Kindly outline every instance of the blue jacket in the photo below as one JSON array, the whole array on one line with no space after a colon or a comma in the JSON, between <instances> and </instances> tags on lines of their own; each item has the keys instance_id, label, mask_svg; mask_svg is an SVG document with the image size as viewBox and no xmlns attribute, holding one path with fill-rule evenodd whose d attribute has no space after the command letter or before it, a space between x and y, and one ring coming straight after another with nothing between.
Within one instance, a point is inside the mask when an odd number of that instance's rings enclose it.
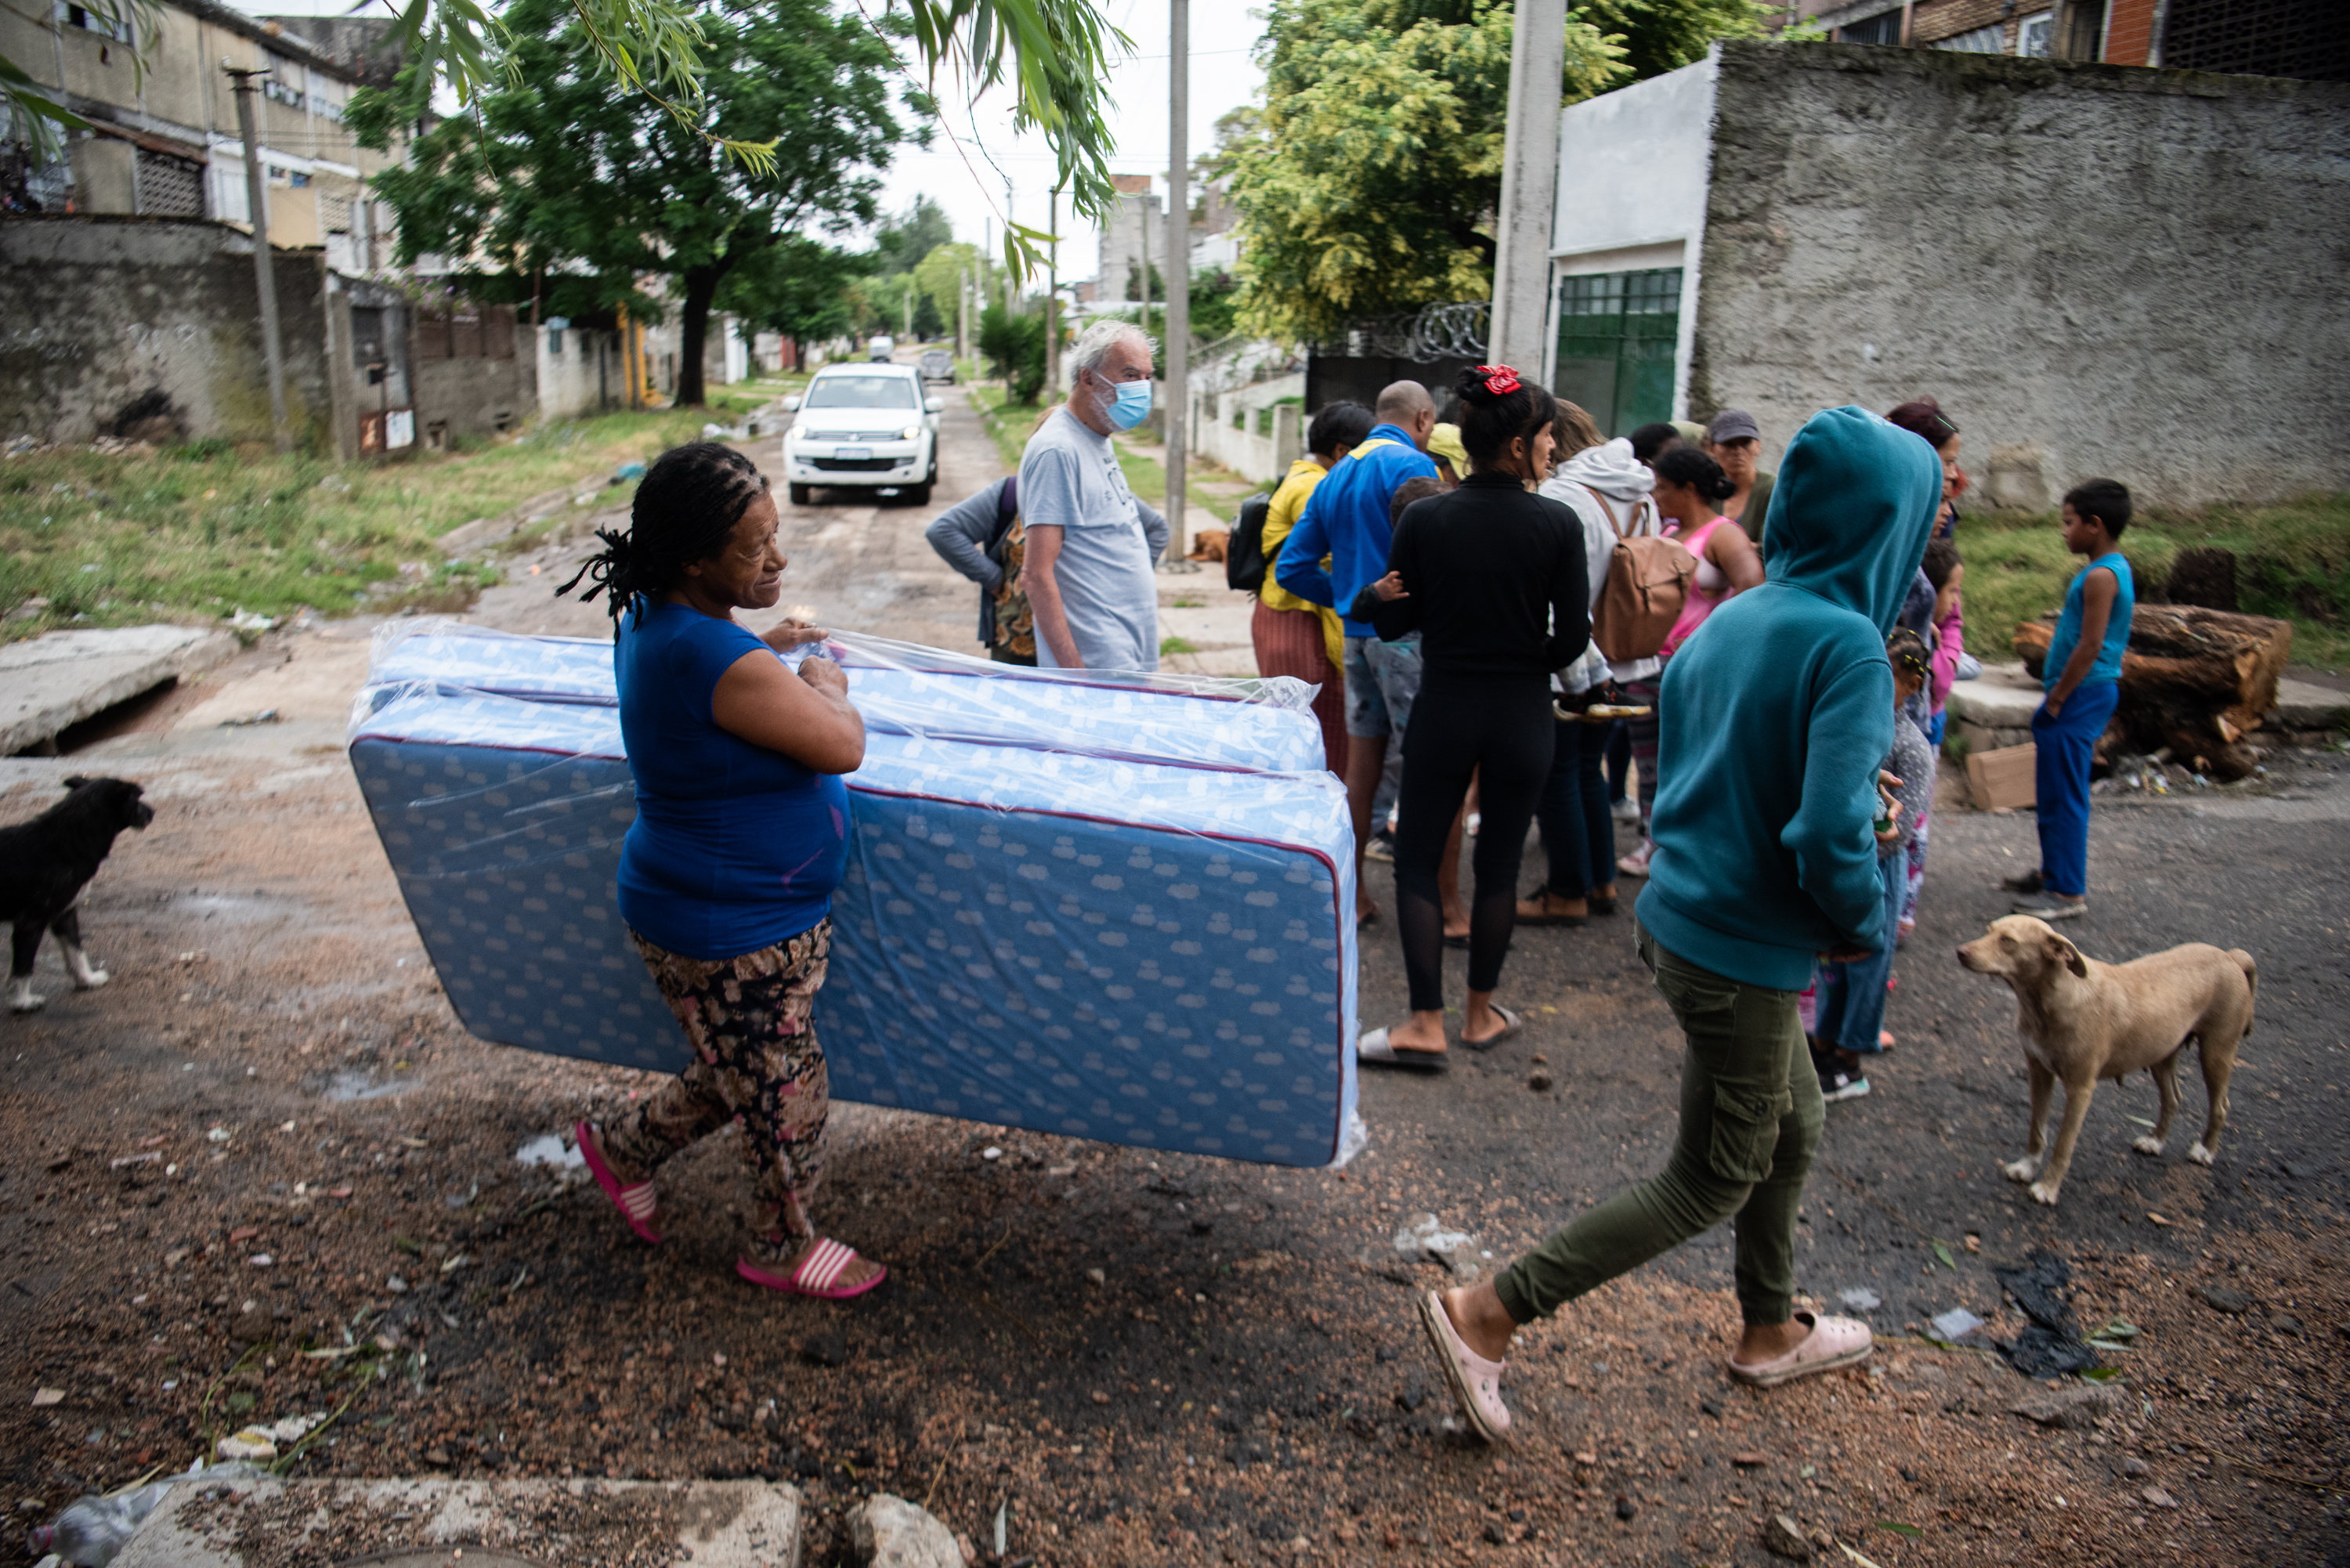
<instances>
[{"instance_id":1,"label":"blue jacket","mask_svg":"<svg viewBox=\"0 0 2350 1568\"><path fill-rule=\"evenodd\" d=\"M1438 477L1435 464L1404 431L1391 424L1379 424L1365 439L1365 444L1383 439L1389 443L1366 452L1359 446L1333 467L1311 493L1298 522L1284 544L1273 571L1278 586L1309 602L1331 607L1350 607L1358 592L1385 575L1391 541L1390 498L1411 477ZM1346 618L1343 628L1348 637L1374 637L1377 631L1366 623ZM1332 558L1332 570L1326 572L1320 564L1326 555Z\"/></svg>"},{"instance_id":2,"label":"blue jacket","mask_svg":"<svg viewBox=\"0 0 2350 1568\"><path fill-rule=\"evenodd\" d=\"M1636 912L1659 943L1687 961L1742 983L1797 992L1809 983L1817 953L1844 946L1875 951L1889 941L1872 825L1877 814L1877 773L1894 740L1893 681L1884 647L1929 536L1940 494L1940 462L1928 442L1856 406L1815 413L1787 449L1764 523L1774 544L1763 585L1724 602L1669 662L1659 695L1660 738L1649 878Z\"/></svg>"}]
</instances>

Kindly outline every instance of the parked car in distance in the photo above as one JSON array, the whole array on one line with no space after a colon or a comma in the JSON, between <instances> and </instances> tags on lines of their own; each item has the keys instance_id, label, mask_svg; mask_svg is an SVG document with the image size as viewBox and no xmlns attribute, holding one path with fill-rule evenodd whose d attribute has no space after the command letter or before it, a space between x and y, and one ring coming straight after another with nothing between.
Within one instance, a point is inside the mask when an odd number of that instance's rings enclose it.
<instances>
[{"instance_id":1,"label":"parked car in distance","mask_svg":"<svg viewBox=\"0 0 2350 1568\"><path fill-rule=\"evenodd\" d=\"M794 505L808 505L817 488L859 488L926 504L938 477L937 438L941 399L927 395L919 369L912 366L849 362L819 369L803 396L786 397L784 407L796 416L783 442L789 499Z\"/></svg>"},{"instance_id":2,"label":"parked car in distance","mask_svg":"<svg viewBox=\"0 0 2350 1568\"><path fill-rule=\"evenodd\" d=\"M932 350L923 354L920 361L920 370L924 382L939 381L952 384L956 381L955 364L951 354L943 350Z\"/></svg>"},{"instance_id":3,"label":"parked car in distance","mask_svg":"<svg viewBox=\"0 0 2350 1568\"><path fill-rule=\"evenodd\" d=\"M870 339L868 346L868 359L872 362L889 362L894 355L896 345L894 337L885 335L877 335Z\"/></svg>"}]
</instances>

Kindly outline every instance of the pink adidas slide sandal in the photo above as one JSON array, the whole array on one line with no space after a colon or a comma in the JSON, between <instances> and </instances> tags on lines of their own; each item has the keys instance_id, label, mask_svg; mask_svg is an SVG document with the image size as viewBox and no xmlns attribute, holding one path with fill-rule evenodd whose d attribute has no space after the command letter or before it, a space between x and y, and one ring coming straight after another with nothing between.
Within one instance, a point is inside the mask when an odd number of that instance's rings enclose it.
<instances>
[{"instance_id":1,"label":"pink adidas slide sandal","mask_svg":"<svg viewBox=\"0 0 2350 1568\"><path fill-rule=\"evenodd\" d=\"M1419 1303L1419 1315L1447 1381L1468 1420L1485 1442L1496 1444L1508 1442L1512 1417L1499 1393L1499 1381L1507 1363L1489 1361L1473 1353L1455 1330L1438 1292L1425 1293Z\"/></svg>"},{"instance_id":2,"label":"pink adidas slide sandal","mask_svg":"<svg viewBox=\"0 0 2350 1568\"><path fill-rule=\"evenodd\" d=\"M575 1125L575 1143L593 1178L619 1208L637 1237L649 1244L660 1244L664 1239L650 1227L659 1205L655 1184L650 1180L631 1185L622 1184L603 1158L598 1132L592 1123L583 1120Z\"/></svg>"},{"instance_id":3,"label":"pink adidas slide sandal","mask_svg":"<svg viewBox=\"0 0 2350 1568\"><path fill-rule=\"evenodd\" d=\"M832 1301L851 1299L876 1288L889 1277L887 1268L879 1268L871 1277L851 1286L837 1286L836 1282L859 1255L852 1248L828 1239L819 1239L803 1254L797 1265L785 1273L745 1257L737 1260L737 1272L752 1283L783 1292Z\"/></svg>"}]
</instances>

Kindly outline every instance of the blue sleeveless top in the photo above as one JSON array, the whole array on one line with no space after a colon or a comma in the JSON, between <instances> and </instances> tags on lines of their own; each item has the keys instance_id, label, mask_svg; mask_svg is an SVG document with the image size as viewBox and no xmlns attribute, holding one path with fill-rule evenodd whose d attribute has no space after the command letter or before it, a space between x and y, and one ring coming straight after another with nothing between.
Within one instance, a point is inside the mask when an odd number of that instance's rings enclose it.
<instances>
[{"instance_id":1,"label":"blue sleeveless top","mask_svg":"<svg viewBox=\"0 0 2350 1568\"><path fill-rule=\"evenodd\" d=\"M2054 689L2080 640L2084 610L2084 586L2089 573L2102 566L2110 569L2117 580L2117 591L2097 659L2081 683L2085 685L2119 680L2123 654L2128 640L2135 603L2134 577L2127 559L2116 551L2094 559L2072 579L2043 667L2043 690Z\"/></svg>"},{"instance_id":2,"label":"blue sleeveless top","mask_svg":"<svg viewBox=\"0 0 2350 1568\"><path fill-rule=\"evenodd\" d=\"M625 923L652 944L689 958L712 961L758 950L800 935L825 918L846 866L847 803L843 777L818 773L719 728L712 718L712 694L721 676L746 653L773 654L749 629L686 607L656 603L624 618L614 656L624 743L637 791L637 817L626 835L619 876L619 909Z\"/></svg>"}]
</instances>

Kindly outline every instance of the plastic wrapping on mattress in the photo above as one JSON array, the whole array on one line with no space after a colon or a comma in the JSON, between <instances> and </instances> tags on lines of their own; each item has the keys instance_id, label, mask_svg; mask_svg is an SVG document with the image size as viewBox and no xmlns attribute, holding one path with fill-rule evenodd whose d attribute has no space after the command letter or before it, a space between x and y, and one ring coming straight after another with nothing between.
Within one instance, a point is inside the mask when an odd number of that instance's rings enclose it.
<instances>
[{"instance_id":1,"label":"plastic wrapping on mattress","mask_svg":"<svg viewBox=\"0 0 2350 1568\"><path fill-rule=\"evenodd\" d=\"M1320 732L1309 711L1314 688L1290 678L1236 679L1134 673L1033 670L861 634L835 634L817 646L794 650L787 662L814 650L836 659L850 676L853 698L870 732L906 733L1270 773L1322 768ZM438 618L391 622L377 635L369 684L377 698L408 685L450 687L546 701L614 704L617 694L609 640L528 638Z\"/></svg>"},{"instance_id":2,"label":"plastic wrapping on mattress","mask_svg":"<svg viewBox=\"0 0 2350 1568\"><path fill-rule=\"evenodd\" d=\"M834 959L816 1011L836 1096L1118 1143L1289 1165L1322 1166L1349 1157L1362 1137L1355 1112L1356 960L1351 837L1343 787L1324 770L1302 683L1147 678L1076 682L1003 675L1002 668L871 639L833 640L869 728L865 765L848 778L852 846L834 907ZM609 644L453 633L445 626L390 642L354 711L350 753L386 849L448 995L470 1030L490 1040L636 1066L675 1069L686 1047L617 916L614 878L635 799L611 692Z\"/></svg>"}]
</instances>

